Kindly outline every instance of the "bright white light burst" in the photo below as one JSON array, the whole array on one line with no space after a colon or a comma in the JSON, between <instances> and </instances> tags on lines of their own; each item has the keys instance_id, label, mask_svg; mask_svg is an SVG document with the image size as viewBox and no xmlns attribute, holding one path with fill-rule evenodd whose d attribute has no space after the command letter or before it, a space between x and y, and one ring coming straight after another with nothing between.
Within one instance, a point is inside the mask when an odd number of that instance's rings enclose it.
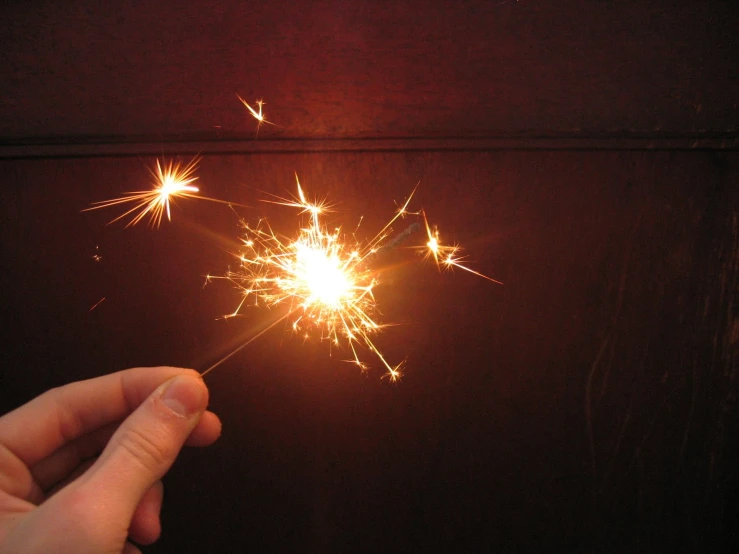
<instances>
[{"instance_id":1,"label":"bright white light burst","mask_svg":"<svg viewBox=\"0 0 739 554\"><path fill-rule=\"evenodd\" d=\"M150 170L155 180L152 190L128 192L119 198L91 203L92 207L82 210L87 211L114 206L121 204L136 203L133 207L109 222L110 224L132 215L131 219L125 227L136 225L149 214L149 222L152 227L159 227L165 212L168 221L171 221L170 202L176 198L200 198L195 194L200 190L191 184L199 178L193 175L200 159L197 157L184 166L179 162L171 161L164 163L157 159L155 170Z\"/></svg>"},{"instance_id":2,"label":"bright white light burst","mask_svg":"<svg viewBox=\"0 0 739 554\"><path fill-rule=\"evenodd\" d=\"M374 288L377 284L377 278L366 262L375 252L379 243L384 239L392 221L374 239L364 246L346 243L340 227L329 231L320 218L328 209L325 203L308 201L299 182L297 182L298 197L290 199L278 199L275 203L300 209L300 214L307 214L307 220L294 239L282 239L263 219L254 228L244 224L243 252L238 256L240 267L224 276L239 287L242 292L242 300L230 316L237 316L247 304L269 306L285 305L292 330L308 339L314 334L336 346L346 344L353 355L351 361L364 370L368 366L358 358L357 346L372 351L387 370L387 376L394 381L400 378L402 363L391 366L373 342L372 335L383 327L372 318L375 311Z\"/></svg>"}]
</instances>

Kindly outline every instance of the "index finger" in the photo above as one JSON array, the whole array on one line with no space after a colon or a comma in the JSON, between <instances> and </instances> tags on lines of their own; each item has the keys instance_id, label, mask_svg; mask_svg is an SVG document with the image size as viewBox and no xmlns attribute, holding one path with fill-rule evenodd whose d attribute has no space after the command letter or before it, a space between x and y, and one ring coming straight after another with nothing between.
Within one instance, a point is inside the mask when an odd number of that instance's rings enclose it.
<instances>
[{"instance_id":1,"label":"index finger","mask_svg":"<svg viewBox=\"0 0 739 554\"><path fill-rule=\"evenodd\" d=\"M185 374L198 374L194 370L171 367L153 367L128 369L100 377L73 383L47 391L33 400L0 418L0 444L4 445L29 467L34 465L68 442L106 425L123 419L140 405L159 385L175 376Z\"/></svg>"}]
</instances>

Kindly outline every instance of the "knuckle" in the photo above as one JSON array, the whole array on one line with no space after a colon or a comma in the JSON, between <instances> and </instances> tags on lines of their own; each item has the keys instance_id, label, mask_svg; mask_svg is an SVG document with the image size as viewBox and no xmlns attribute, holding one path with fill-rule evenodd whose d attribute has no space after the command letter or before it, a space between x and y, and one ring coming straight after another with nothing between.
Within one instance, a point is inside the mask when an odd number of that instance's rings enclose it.
<instances>
[{"instance_id":1,"label":"knuckle","mask_svg":"<svg viewBox=\"0 0 739 554\"><path fill-rule=\"evenodd\" d=\"M136 428L132 428L127 430L120 439L119 446L128 456L134 462L149 470L153 470L165 464L167 464L171 456L171 449L167 447L166 442L163 438L155 433L148 433Z\"/></svg>"}]
</instances>

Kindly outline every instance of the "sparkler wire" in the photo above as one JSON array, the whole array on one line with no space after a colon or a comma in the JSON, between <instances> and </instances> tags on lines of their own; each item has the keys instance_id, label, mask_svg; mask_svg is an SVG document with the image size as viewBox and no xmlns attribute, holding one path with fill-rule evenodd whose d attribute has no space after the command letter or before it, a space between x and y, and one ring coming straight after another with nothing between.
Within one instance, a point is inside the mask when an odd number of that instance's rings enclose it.
<instances>
[{"instance_id":1,"label":"sparkler wire","mask_svg":"<svg viewBox=\"0 0 739 554\"><path fill-rule=\"evenodd\" d=\"M212 365L200 373L201 378L239 352L247 346L258 339L263 335L276 326L276 325L290 317L295 310L291 310L249 339Z\"/></svg>"}]
</instances>

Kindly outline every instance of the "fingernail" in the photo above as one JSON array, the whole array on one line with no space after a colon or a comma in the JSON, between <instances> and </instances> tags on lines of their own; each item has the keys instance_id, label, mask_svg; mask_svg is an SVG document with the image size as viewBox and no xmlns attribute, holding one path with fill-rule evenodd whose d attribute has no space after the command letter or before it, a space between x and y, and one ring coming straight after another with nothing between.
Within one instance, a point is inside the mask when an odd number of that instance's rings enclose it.
<instances>
[{"instance_id":1,"label":"fingernail","mask_svg":"<svg viewBox=\"0 0 739 554\"><path fill-rule=\"evenodd\" d=\"M183 375L171 379L161 397L163 403L179 416L188 418L200 412L204 411L207 406L207 390L202 380L196 377Z\"/></svg>"}]
</instances>

